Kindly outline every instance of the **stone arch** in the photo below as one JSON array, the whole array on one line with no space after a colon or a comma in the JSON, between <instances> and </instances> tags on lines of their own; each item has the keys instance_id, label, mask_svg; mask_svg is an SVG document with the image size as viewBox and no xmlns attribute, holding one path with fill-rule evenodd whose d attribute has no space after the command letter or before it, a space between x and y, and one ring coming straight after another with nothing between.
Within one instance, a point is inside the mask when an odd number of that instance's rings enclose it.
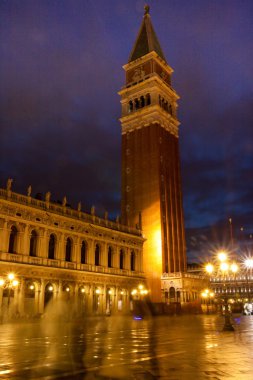
<instances>
[{"instance_id":1,"label":"stone arch","mask_svg":"<svg viewBox=\"0 0 253 380\"><path fill-rule=\"evenodd\" d=\"M87 308L88 298L89 292L87 288L88 287L83 284L81 285L79 285L77 295L77 311L78 315L83 316L87 313Z\"/></svg>"},{"instance_id":2,"label":"stone arch","mask_svg":"<svg viewBox=\"0 0 253 380\"><path fill-rule=\"evenodd\" d=\"M80 260L81 264L86 264L87 262L87 242L84 240L82 240L81 245Z\"/></svg>"},{"instance_id":3,"label":"stone arch","mask_svg":"<svg viewBox=\"0 0 253 380\"><path fill-rule=\"evenodd\" d=\"M29 256L37 256L38 239L38 234L36 230L34 229L32 229L30 235L29 253Z\"/></svg>"},{"instance_id":4,"label":"stone arch","mask_svg":"<svg viewBox=\"0 0 253 380\"><path fill-rule=\"evenodd\" d=\"M101 265L101 248L100 244L96 243L95 246L95 265L97 266Z\"/></svg>"},{"instance_id":5,"label":"stone arch","mask_svg":"<svg viewBox=\"0 0 253 380\"><path fill-rule=\"evenodd\" d=\"M49 237L48 248L48 258L51 259L55 259L55 255L57 239L55 234L53 233L51 233Z\"/></svg>"},{"instance_id":6,"label":"stone arch","mask_svg":"<svg viewBox=\"0 0 253 380\"><path fill-rule=\"evenodd\" d=\"M135 110L138 110L140 107L140 102L138 98L136 98L134 102L135 106Z\"/></svg>"},{"instance_id":7,"label":"stone arch","mask_svg":"<svg viewBox=\"0 0 253 380\"><path fill-rule=\"evenodd\" d=\"M39 286L36 280L31 279L27 279L25 280L24 289L24 311L25 315L31 317L35 315L37 311L36 308L36 293L38 290Z\"/></svg>"},{"instance_id":8,"label":"stone arch","mask_svg":"<svg viewBox=\"0 0 253 380\"><path fill-rule=\"evenodd\" d=\"M106 314L109 315L111 314L113 307L113 301L115 293L115 288L110 286L109 285L106 289Z\"/></svg>"},{"instance_id":9,"label":"stone arch","mask_svg":"<svg viewBox=\"0 0 253 380\"><path fill-rule=\"evenodd\" d=\"M44 295L44 307L46 307L49 303L49 302L53 300L54 294L56 291L56 286L52 282L48 282L45 286Z\"/></svg>"},{"instance_id":10,"label":"stone arch","mask_svg":"<svg viewBox=\"0 0 253 380\"><path fill-rule=\"evenodd\" d=\"M169 298L171 302L174 302L175 301L176 293L175 287L171 286L169 289Z\"/></svg>"},{"instance_id":11,"label":"stone arch","mask_svg":"<svg viewBox=\"0 0 253 380\"><path fill-rule=\"evenodd\" d=\"M130 267L131 271L135 271L136 269L136 255L134 251L132 251L130 257Z\"/></svg>"},{"instance_id":12,"label":"stone arch","mask_svg":"<svg viewBox=\"0 0 253 380\"><path fill-rule=\"evenodd\" d=\"M109 268L112 268L113 266L113 250L111 246L108 246L108 251L107 264Z\"/></svg>"},{"instance_id":13,"label":"stone arch","mask_svg":"<svg viewBox=\"0 0 253 380\"><path fill-rule=\"evenodd\" d=\"M8 250L9 253L15 253L17 252L18 236L18 230L16 226L17 225L12 225L10 229L9 241Z\"/></svg>"},{"instance_id":14,"label":"stone arch","mask_svg":"<svg viewBox=\"0 0 253 380\"><path fill-rule=\"evenodd\" d=\"M66 240L65 249L65 261L67 262L71 262L72 260L73 243L73 241L69 236Z\"/></svg>"},{"instance_id":15,"label":"stone arch","mask_svg":"<svg viewBox=\"0 0 253 380\"><path fill-rule=\"evenodd\" d=\"M124 269L125 265L125 253L123 249L120 249L119 258L119 265L120 269Z\"/></svg>"},{"instance_id":16,"label":"stone arch","mask_svg":"<svg viewBox=\"0 0 253 380\"><path fill-rule=\"evenodd\" d=\"M151 104L151 97L149 93L147 94L146 95L146 104L147 106Z\"/></svg>"},{"instance_id":17,"label":"stone arch","mask_svg":"<svg viewBox=\"0 0 253 380\"><path fill-rule=\"evenodd\" d=\"M93 312L98 313L100 311L102 295L102 288L101 290L100 286L96 286L95 288L94 286L93 297Z\"/></svg>"}]
</instances>

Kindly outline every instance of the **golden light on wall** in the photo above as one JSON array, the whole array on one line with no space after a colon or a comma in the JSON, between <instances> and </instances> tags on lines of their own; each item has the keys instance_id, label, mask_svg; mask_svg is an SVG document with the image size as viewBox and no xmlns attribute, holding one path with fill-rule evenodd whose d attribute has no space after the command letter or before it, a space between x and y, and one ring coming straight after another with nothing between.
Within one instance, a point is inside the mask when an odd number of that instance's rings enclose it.
<instances>
[{"instance_id":1,"label":"golden light on wall","mask_svg":"<svg viewBox=\"0 0 253 380\"><path fill-rule=\"evenodd\" d=\"M154 251L155 259L158 264L162 265L162 245L161 234L161 230L162 229L158 228L154 230L153 237L155 250Z\"/></svg>"}]
</instances>

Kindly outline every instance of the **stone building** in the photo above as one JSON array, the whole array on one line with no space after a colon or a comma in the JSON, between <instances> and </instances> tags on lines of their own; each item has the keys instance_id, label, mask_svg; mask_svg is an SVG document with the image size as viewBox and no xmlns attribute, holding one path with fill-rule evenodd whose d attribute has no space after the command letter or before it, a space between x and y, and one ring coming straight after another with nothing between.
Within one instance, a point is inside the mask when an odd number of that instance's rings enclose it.
<instances>
[{"instance_id":1,"label":"stone building","mask_svg":"<svg viewBox=\"0 0 253 380\"><path fill-rule=\"evenodd\" d=\"M0 189L0 301L3 313L10 312L19 315L34 315L44 313L46 305L50 303L55 305L64 300L68 302L72 313L79 315L94 313L126 312L130 310L131 298L131 292L141 286L145 288L142 258L142 249L144 240L140 231L109 220L106 214L104 219L95 216L93 207L91 214L84 213L80 209L76 210L67 207L65 198L61 205L50 201L50 193L46 194L45 200L39 200L31 197L31 188L29 186L27 196L14 193L8 180L7 189ZM19 283L15 286L14 280L7 277L11 272Z\"/></svg>"}]
</instances>

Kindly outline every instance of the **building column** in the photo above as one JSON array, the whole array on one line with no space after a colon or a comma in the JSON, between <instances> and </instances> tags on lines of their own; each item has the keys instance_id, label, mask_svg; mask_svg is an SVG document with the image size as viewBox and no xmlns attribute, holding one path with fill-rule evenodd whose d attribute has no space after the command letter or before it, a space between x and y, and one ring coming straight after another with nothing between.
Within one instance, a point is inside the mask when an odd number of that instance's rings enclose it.
<instances>
[{"instance_id":1,"label":"building column","mask_svg":"<svg viewBox=\"0 0 253 380\"><path fill-rule=\"evenodd\" d=\"M65 261L65 237L63 233L57 235L56 246L55 258L61 260Z\"/></svg>"},{"instance_id":2,"label":"building column","mask_svg":"<svg viewBox=\"0 0 253 380\"><path fill-rule=\"evenodd\" d=\"M11 311L11 315L15 315L14 316L18 313L19 313L19 294L20 290L19 287L15 287L17 288L14 288L13 306L13 308L11 304L10 303Z\"/></svg>"},{"instance_id":3,"label":"building column","mask_svg":"<svg viewBox=\"0 0 253 380\"><path fill-rule=\"evenodd\" d=\"M36 282L35 286L35 290L34 303L34 313L35 315L39 314L39 298L40 292L38 284Z\"/></svg>"},{"instance_id":4,"label":"building column","mask_svg":"<svg viewBox=\"0 0 253 380\"><path fill-rule=\"evenodd\" d=\"M20 285L17 294L17 309L16 307L17 313L21 316L25 315L24 314L24 310L25 294L25 283L24 279L21 279L20 281ZM15 292L14 295L15 297Z\"/></svg>"},{"instance_id":5,"label":"building column","mask_svg":"<svg viewBox=\"0 0 253 380\"><path fill-rule=\"evenodd\" d=\"M114 312L118 313L119 310L118 309L119 293L119 289L118 286L115 287L114 296Z\"/></svg>"},{"instance_id":6,"label":"building column","mask_svg":"<svg viewBox=\"0 0 253 380\"><path fill-rule=\"evenodd\" d=\"M1 220L0 235L0 251L4 252L8 252L8 242L9 244L7 222L5 220Z\"/></svg>"},{"instance_id":7,"label":"building column","mask_svg":"<svg viewBox=\"0 0 253 380\"><path fill-rule=\"evenodd\" d=\"M120 266L120 258L119 260L120 254L120 249L117 247L113 247L114 257L114 266L115 268L119 268Z\"/></svg>"},{"instance_id":8,"label":"building column","mask_svg":"<svg viewBox=\"0 0 253 380\"><path fill-rule=\"evenodd\" d=\"M107 256L107 245L103 243L100 243L101 251L101 260L100 265L103 266L108 267Z\"/></svg>"},{"instance_id":9,"label":"building column","mask_svg":"<svg viewBox=\"0 0 253 380\"><path fill-rule=\"evenodd\" d=\"M45 292L45 283L44 279L41 280L40 289L38 291L39 300L38 301L38 310L39 314L43 314L44 312L44 308Z\"/></svg>"},{"instance_id":10,"label":"building column","mask_svg":"<svg viewBox=\"0 0 253 380\"><path fill-rule=\"evenodd\" d=\"M130 270L130 252L128 248L126 249L125 250L125 258L124 269Z\"/></svg>"},{"instance_id":11,"label":"building column","mask_svg":"<svg viewBox=\"0 0 253 380\"><path fill-rule=\"evenodd\" d=\"M100 306L99 304L100 308L100 313L105 314L106 310L106 293L107 287L105 283L104 286L101 286L101 290L102 290L100 294L101 295Z\"/></svg>"},{"instance_id":12,"label":"building column","mask_svg":"<svg viewBox=\"0 0 253 380\"><path fill-rule=\"evenodd\" d=\"M59 288L55 289L53 297L55 296L55 300L58 301L62 299L63 293L63 287L62 280L59 280L58 285L58 287Z\"/></svg>"},{"instance_id":13,"label":"building column","mask_svg":"<svg viewBox=\"0 0 253 380\"><path fill-rule=\"evenodd\" d=\"M30 226L26 224L23 228L23 229L24 230L19 232L20 237L19 248L18 252L23 254L29 256L30 241L30 237L29 228Z\"/></svg>"},{"instance_id":14,"label":"building column","mask_svg":"<svg viewBox=\"0 0 253 380\"><path fill-rule=\"evenodd\" d=\"M78 241L76 241L78 240L74 238L73 241L72 253L71 262L77 263L77 259L79 251L79 246L80 246Z\"/></svg>"},{"instance_id":15,"label":"building column","mask_svg":"<svg viewBox=\"0 0 253 380\"><path fill-rule=\"evenodd\" d=\"M73 307L74 315L77 315L78 313L78 295L79 287L78 283L74 283L73 286Z\"/></svg>"},{"instance_id":16,"label":"building column","mask_svg":"<svg viewBox=\"0 0 253 380\"><path fill-rule=\"evenodd\" d=\"M87 310L88 314L92 314L94 309L93 303L94 301L94 285L92 284L90 285L89 286L89 291L87 299Z\"/></svg>"},{"instance_id":17,"label":"building column","mask_svg":"<svg viewBox=\"0 0 253 380\"><path fill-rule=\"evenodd\" d=\"M38 257L43 257L43 254L42 253L44 249L43 250L44 246L44 231L41 229L39 229L39 232L37 240L36 255Z\"/></svg>"},{"instance_id":18,"label":"building column","mask_svg":"<svg viewBox=\"0 0 253 380\"><path fill-rule=\"evenodd\" d=\"M94 240L93 240L89 242L88 258L88 264L90 264L94 265L95 263L95 244Z\"/></svg>"}]
</instances>

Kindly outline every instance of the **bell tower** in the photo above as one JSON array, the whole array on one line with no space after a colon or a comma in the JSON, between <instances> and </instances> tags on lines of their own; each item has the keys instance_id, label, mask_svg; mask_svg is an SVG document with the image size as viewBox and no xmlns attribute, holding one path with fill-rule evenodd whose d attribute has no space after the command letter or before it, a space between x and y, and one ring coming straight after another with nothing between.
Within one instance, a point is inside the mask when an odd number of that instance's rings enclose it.
<instances>
[{"instance_id":1,"label":"bell tower","mask_svg":"<svg viewBox=\"0 0 253 380\"><path fill-rule=\"evenodd\" d=\"M151 300L155 302L161 302L161 277L162 273L186 272L186 256L182 199L178 136L179 122L177 118L177 102L179 98L171 84L172 68L168 65L151 22L149 7L145 5L145 12L139 32L128 62L123 67L126 73L126 84L119 93L121 97L122 111L121 123L122 133L122 222L131 226L139 225L142 229L145 238L143 258L144 262L144 268L150 290Z\"/></svg>"}]
</instances>

